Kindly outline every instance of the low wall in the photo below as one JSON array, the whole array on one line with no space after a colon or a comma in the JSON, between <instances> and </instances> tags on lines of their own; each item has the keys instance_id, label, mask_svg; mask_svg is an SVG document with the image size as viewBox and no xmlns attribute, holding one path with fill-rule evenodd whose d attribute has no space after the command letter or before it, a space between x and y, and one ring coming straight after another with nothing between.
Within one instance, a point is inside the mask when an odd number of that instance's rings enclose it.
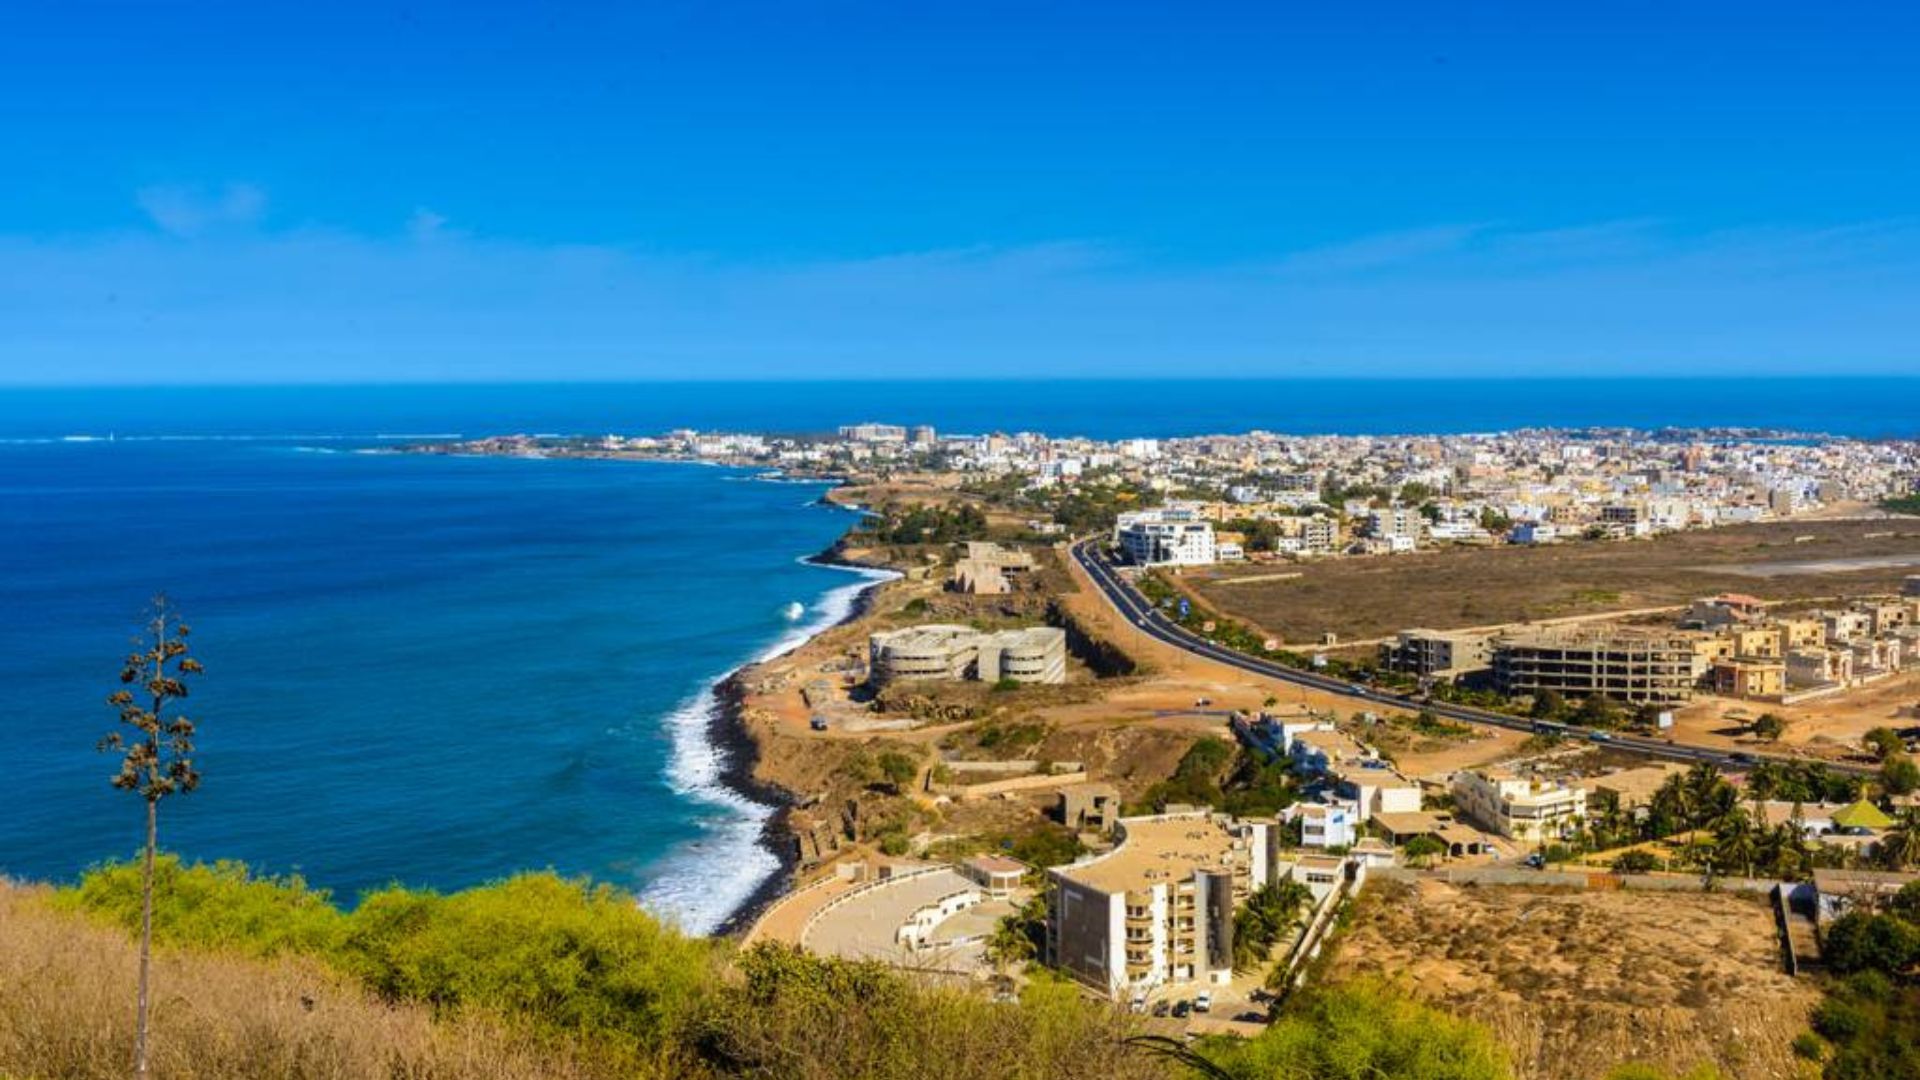
<instances>
[{"instance_id":1,"label":"low wall","mask_svg":"<svg viewBox=\"0 0 1920 1080\"><path fill-rule=\"evenodd\" d=\"M1049 789L1088 782L1089 775L1085 770L1071 772L1028 775L970 784L930 784L931 791L963 800L985 798L1006 793Z\"/></svg>"},{"instance_id":2,"label":"low wall","mask_svg":"<svg viewBox=\"0 0 1920 1080\"><path fill-rule=\"evenodd\" d=\"M1734 877L1714 877L1710 883L1700 874L1616 874L1600 871L1533 870L1520 867L1477 867L1441 868L1423 871L1399 867L1381 867L1370 871L1371 876L1397 881L1440 880L1451 884L1551 888L1625 888L1638 890L1695 892L1712 891L1769 894L1780 884L1777 880Z\"/></svg>"}]
</instances>

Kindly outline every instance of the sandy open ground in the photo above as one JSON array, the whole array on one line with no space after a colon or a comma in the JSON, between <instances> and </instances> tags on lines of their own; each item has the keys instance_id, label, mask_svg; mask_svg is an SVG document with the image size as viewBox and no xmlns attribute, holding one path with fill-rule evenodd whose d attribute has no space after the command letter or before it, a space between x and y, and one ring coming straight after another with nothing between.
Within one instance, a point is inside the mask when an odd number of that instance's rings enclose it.
<instances>
[{"instance_id":1,"label":"sandy open ground","mask_svg":"<svg viewBox=\"0 0 1920 1080\"><path fill-rule=\"evenodd\" d=\"M1779 1080L1795 1075L1791 1043L1820 997L1815 984L1783 975L1770 910L1760 898L1721 894L1460 887L1432 880L1413 883L1370 881L1323 977L1335 980L1369 974L1401 980L1411 991L1491 1026L1514 1055L1518 1076L1527 1080L1584 1080L1601 1077L1624 1060L1646 1061L1676 1073L1710 1061L1734 1080Z\"/></svg>"},{"instance_id":2,"label":"sandy open ground","mask_svg":"<svg viewBox=\"0 0 1920 1080\"><path fill-rule=\"evenodd\" d=\"M1817 599L1897 591L1920 553L1920 520L1900 518L1870 521L1796 521L1689 532L1644 541L1582 542L1536 547L1454 548L1408 555L1328 560L1283 567L1302 576L1231 585L1234 578L1274 575L1276 567L1256 565L1186 574L1187 583L1225 612L1247 619L1289 642L1313 642L1329 631L1346 641L1380 638L1410 627L1469 627L1616 612L1655 610L1723 591L1749 592L1770 600Z\"/></svg>"},{"instance_id":3,"label":"sandy open ground","mask_svg":"<svg viewBox=\"0 0 1920 1080\"><path fill-rule=\"evenodd\" d=\"M1790 706L1715 697L1700 697L1676 714L1673 734L1678 740L1696 744L1753 747L1800 752L1823 758L1839 758L1854 752L1863 733L1878 726L1898 728L1920 725L1920 671L1909 671L1851 691ZM1751 720L1763 713L1774 713L1787 721L1787 730L1775 746L1759 743L1746 731Z\"/></svg>"}]
</instances>

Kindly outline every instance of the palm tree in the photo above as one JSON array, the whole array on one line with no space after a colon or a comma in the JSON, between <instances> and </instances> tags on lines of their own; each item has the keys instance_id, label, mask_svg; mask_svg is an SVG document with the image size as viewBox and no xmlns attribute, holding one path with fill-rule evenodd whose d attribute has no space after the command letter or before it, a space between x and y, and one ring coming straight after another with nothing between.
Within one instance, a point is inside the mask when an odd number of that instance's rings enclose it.
<instances>
[{"instance_id":1,"label":"palm tree","mask_svg":"<svg viewBox=\"0 0 1920 1080\"><path fill-rule=\"evenodd\" d=\"M1746 877L1751 877L1758 852L1755 832L1745 812L1736 806L1724 815L1715 830L1714 858L1723 873L1736 869L1743 869Z\"/></svg>"},{"instance_id":2,"label":"palm tree","mask_svg":"<svg viewBox=\"0 0 1920 1080\"><path fill-rule=\"evenodd\" d=\"M1233 933L1234 966L1236 970L1251 970L1265 962L1273 947L1293 924L1312 895L1305 886L1292 880L1269 883L1254 891L1235 914Z\"/></svg>"},{"instance_id":3,"label":"palm tree","mask_svg":"<svg viewBox=\"0 0 1920 1080\"><path fill-rule=\"evenodd\" d=\"M1904 870L1920 856L1920 807L1909 806L1902 809L1895 815L1893 825L1882 832L1876 846L1879 859L1893 870Z\"/></svg>"}]
</instances>

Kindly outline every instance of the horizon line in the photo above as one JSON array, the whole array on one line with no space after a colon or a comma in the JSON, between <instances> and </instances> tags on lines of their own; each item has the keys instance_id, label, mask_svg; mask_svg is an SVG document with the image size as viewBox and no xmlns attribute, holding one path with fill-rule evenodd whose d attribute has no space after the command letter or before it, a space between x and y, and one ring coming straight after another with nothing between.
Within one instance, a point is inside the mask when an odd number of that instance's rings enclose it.
<instances>
[{"instance_id":1,"label":"horizon line","mask_svg":"<svg viewBox=\"0 0 1920 1080\"><path fill-rule=\"evenodd\" d=\"M785 377L776 375L711 376L702 377L554 378L357 379L134 382L0 382L0 392L34 391L278 389L358 389L609 386L786 384L879 385L887 384L966 385L1114 383L1290 383L1341 382L1466 384L1471 383L1596 383L1704 381L1736 379L1741 383L1821 380L1920 380L1920 369L1913 372L1852 371L1784 372L1733 375L1723 372L1673 372L1606 375L1504 375L1482 374L1438 375L1363 374L1315 375L1117 375L893 376L878 378L838 375Z\"/></svg>"}]
</instances>

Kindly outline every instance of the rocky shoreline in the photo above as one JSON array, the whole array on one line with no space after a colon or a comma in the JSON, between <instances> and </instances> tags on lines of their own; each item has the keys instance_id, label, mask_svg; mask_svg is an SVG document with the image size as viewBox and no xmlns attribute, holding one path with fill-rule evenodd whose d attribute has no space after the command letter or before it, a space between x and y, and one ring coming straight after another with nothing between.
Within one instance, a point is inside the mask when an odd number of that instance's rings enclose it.
<instances>
[{"instance_id":1,"label":"rocky shoreline","mask_svg":"<svg viewBox=\"0 0 1920 1080\"><path fill-rule=\"evenodd\" d=\"M775 809L763 825L759 842L779 862L779 869L768 877L714 930L715 936L733 936L745 932L766 908L789 891L797 861L787 822L797 794L758 775L762 748L745 716L746 679L757 663L744 664L714 686L716 705L708 730L709 741L721 751L720 784L747 799ZM813 637L865 617L885 580L874 580L860 590L842 619L817 631ZM889 569L845 558L844 537L827 550L803 560L809 564L874 570Z\"/></svg>"}]
</instances>

